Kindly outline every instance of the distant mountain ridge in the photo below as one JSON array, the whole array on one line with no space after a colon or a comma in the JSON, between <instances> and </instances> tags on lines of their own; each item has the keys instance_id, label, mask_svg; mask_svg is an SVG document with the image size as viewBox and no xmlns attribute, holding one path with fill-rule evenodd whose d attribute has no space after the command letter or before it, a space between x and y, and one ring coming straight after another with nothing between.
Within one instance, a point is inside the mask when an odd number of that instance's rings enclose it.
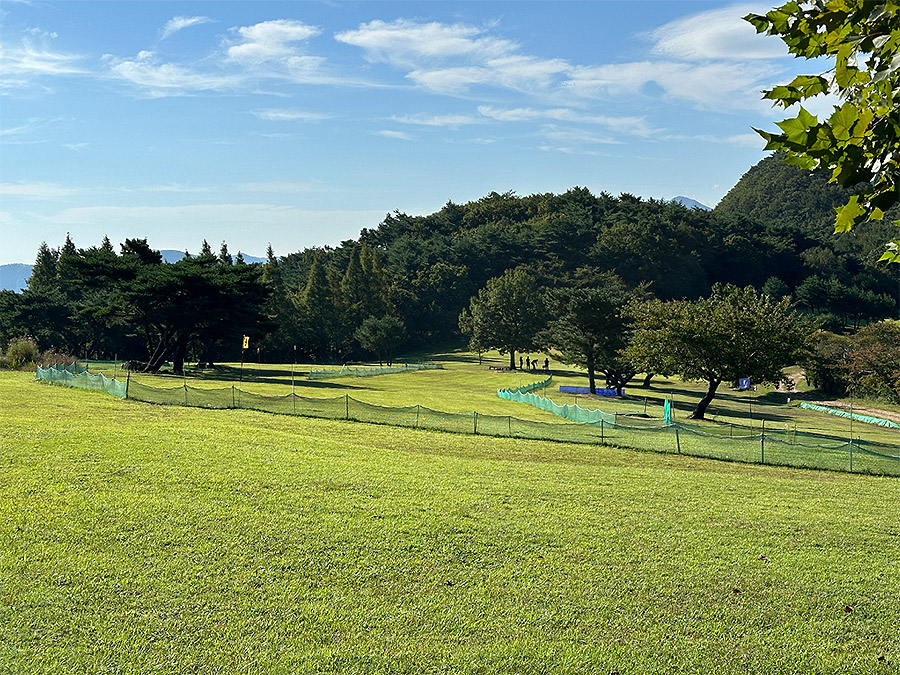
<instances>
[{"instance_id":1,"label":"distant mountain ridge","mask_svg":"<svg viewBox=\"0 0 900 675\"><path fill-rule=\"evenodd\" d=\"M166 249L159 251L162 256L164 262L169 263L173 263L181 260L186 252L178 250ZM263 257L257 257L242 253L244 261L248 264L255 263L265 263L267 259ZM232 255L232 260L233 260L236 254ZM191 254L193 258L197 254Z\"/></svg>"},{"instance_id":2,"label":"distant mountain ridge","mask_svg":"<svg viewBox=\"0 0 900 675\"><path fill-rule=\"evenodd\" d=\"M682 204L689 209L697 208L706 211L711 211L711 208L691 198L684 196L676 196L670 201Z\"/></svg>"},{"instance_id":3,"label":"distant mountain ridge","mask_svg":"<svg viewBox=\"0 0 900 675\"><path fill-rule=\"evenodd\" d=\"M0 290L10 290L16 292L21 292L27 288L27 280L31 277L33 265L21 263L0 264ZM184 258L184 251L166 249L168 250L160 250L163 260L168 263L174 263ZM266 262L266 258L243 254L244 261L248 264Z\"/></svg>"},{"instance_id":4,"label":"distant mountain ridge","mask_svg":"<svg viewBox=\"0 0 900 675\"><path fill-rule=\"evenodd\" d=\"M33 265L18 263L0 265L0 289L18 292L27 288L27 281L31 274Z\"/></svg>"}]
</instances>

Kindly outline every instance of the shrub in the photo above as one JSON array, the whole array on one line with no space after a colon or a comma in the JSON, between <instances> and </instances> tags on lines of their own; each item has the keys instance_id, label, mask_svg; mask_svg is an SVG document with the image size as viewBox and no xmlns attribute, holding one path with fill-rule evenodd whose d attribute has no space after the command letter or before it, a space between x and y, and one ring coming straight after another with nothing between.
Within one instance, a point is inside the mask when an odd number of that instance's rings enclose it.
<instances>
[{"instance_id":1,"label":"shrub","mask_svg":"<svg viewBox=\"0 0 900 675\"><path fill-rule=\"evenodd\" d=\"M35 362L40 356L40 352L36 343L33 338L26 337L12 339L7 348L5 358L5 367L12 369L17 369L29 366L33 366Z\"/></svg>"}]
</instances>

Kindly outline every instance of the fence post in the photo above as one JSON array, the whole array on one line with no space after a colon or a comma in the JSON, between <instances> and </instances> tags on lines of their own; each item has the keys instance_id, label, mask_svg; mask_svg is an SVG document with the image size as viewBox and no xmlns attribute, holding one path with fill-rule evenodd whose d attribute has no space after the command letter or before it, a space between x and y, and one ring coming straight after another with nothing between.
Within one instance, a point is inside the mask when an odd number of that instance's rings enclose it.
<instances>
[{"instance_id":1,"label":"fence post","mask_svg":"<svg viewBox=\"0 0 900 675\"><path fill-rule=\"evenodd\" d=\"M184 405L186 406L188 405L187 396L187 387L186 382L184 385L183 383L184 393Z\"/></svg>"},{"instance_id":2,"label":"fence post","mask_svg":"<svg viewBox=\"0 0 900 675\"><path fill-rule=\"evenodd\" d=\"M761 435L761 463L765 465L765 420L762 420Z\"/></svg>"},{"instance_id":3,"label":"fence post","mask_svg":"<svg viewBox=\"0 0 900 675\"><path fill-rule=\"evenodd\" d=\"M232 408L235 408L235 388L233 384L231 388L232 390Z\"/></svg>"},{"instance_id":4,"label":"fence post","mask_svg":"<svg viewBox=\"0 0 900 675\"><path fill-rule=\"evenodd\" d=\"M605 444L604 427L604 423L602 419L600 420L601 434L601 444Z\"/></svg>"},{"instance_id":5,"label":"fence post","mask_svg":"<svg viewBox=\"0 0 900 675\"><path fill-rule=\"evenodd\" d=\"M473 411L473 433L477 435L477 421L478 415L477 411Z\"/></svg>"},{"instance_id":6,"label":"fence post","mask_svg":"<svg viewBox=\"0 0 900 675\"><path fill-rule=\"evenodd\" d=\"M349 420L349 394L345 394L345 420Z\"/></svg>"},{"instance_id":7,"label":"fence post","mask_svg":"<svg viewBox=\"0 0 900 675\"><path fill-rule=\"evenodd\" d=\"M131 370L129 370L126 377L126 379L125 398L128 399L129 395L130 375Z\"/></svg>"},{"instance_id":8,"label":"fence post","mask_svg":"<svg viewBox=\"0 0 900 675\"><path fill-rule=\"evenodd\" d=\"M508 436L511 437L511 416L508 416Z\"/></svg>"},{"instance_id":9,"label":"fence post","mask_svg":"<svg viewBox=\"0 0 900 675\"><path fill-rule=\"evenodd\" d=\"M420 405L418 403L416 406L416 413L415 428L418 428L419 424Z\"/></svg>"},{"instance_id":10,"label":"fence post","mask_svg":"<svg viewBox=\"0 0 900 675\"><path fill-rule=\"evenodd\" d=\"M678 454L681 454L680 441L679 433L679 429L677 425L675 425L676 445Z\"/></svg>"},{"instance_id":11,"label":"fence post","mask_svg":"<svg viewBox=\"0 0 900 675\"><path fill-rule=\"evenodd\" d=\"M292 389L291 397L292 395L292 402L293 414L296 415L296 394L295 394Z\"/></svg>"},{"instance_id":12,"label":"fence post","mask_svg":"<svg viewBox=\"0 0 900 675\"><path fill-rule=\"evenodd\" d=\"M853 470L853 447L852 436L850 437L849 448L849 469L851 473Z\"/></svg>"}]
</instances>

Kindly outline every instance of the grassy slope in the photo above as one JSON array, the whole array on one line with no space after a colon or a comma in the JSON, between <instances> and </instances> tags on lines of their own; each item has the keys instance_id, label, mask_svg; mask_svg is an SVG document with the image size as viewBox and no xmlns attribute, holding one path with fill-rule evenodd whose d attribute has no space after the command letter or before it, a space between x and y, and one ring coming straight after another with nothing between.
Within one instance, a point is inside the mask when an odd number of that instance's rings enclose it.
<instances>
[{"instance_id":1,"label":"grassy slope","mask_svg":"<svg viewBox=\"0 0 900 675\"><path fill-rule=\"evenodd\" d=\"M594 447L483 438L254 413L158 407L29 382L27 373L0 375L0 672L541 672L896 673L900 667L900 511L897 479L750 466Z\"/></svg>"},{"instance_id":2,"label":"grassy slope","mask_svg":"<svg viewBox=\"0 0 900 675\"><path fill-rule=\"evenodd\" d=\"M358 400L385 406L421 405L442 411L508 415L525 419L557 423L561 420L550 413L522 404L501 400L496 395L497 388L517 386L545 378L544 372L500 373L488 370L488 366L507 364L507 358L493 352L485 355L482 366L472 354L456 353L435 356L445 369L365 378L344 378L310 382L304 378L311 365L299 365L296 370L295 390L298 395L310 397L333 397L347 394ZM824 443L846 442L850 433L848 420L784 404L789 396L762 387L756 392L736 392L722 385L708 412L709 422L691 423L686 419L706 390L703 383L685 383L675 378L655 377L650 389L634 385L625 389L630 399L623 401L601 397L574 396L558 392L559 385L587 386L586 374L551 360L553 382L544 393L560 404L577 402L582 407L620 413L643 412L646 397L646 413L661 420L664 398L672 398L677 418L702 430L728 433L732 423L738 435L758 431L762 420L770 431L796 429L821 435ZM290 365L248 364L244 368L242 388L259 394L282 395L290 392ZM853 439L900 445L900 432L872 425L853 423ZM230 363L223 371L206 373L186 380L193 387L219 387L237 380L237 369ZM181 377L136 375L136 380L155 386L167 387L180 386L183 381Z\"/></svg>"}]
</instances>

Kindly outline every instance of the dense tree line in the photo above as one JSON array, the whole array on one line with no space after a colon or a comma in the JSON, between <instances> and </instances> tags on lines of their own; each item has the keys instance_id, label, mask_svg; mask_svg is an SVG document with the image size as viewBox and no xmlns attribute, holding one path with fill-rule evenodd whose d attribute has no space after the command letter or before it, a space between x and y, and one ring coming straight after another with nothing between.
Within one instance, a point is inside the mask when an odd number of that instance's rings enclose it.
<instances>
[{"instance_id":1,"label":"dense tree line","mask_svg":"<svg viewBox=\"0 0 900 675\"><path fill-rule=\"evenodd\" d=\"M541 343L603 377L609 386L619 386L633 375L633 367L617 356L632 328L621 307L634 299L656 297L660 302L706 298L716 283L754 288L777 301L791 296L803 312L817 316L827 328L840 331L895 315L897 278L878 258L883 234L860 227L841 239L828 235L831 208L840 199L824 181L788 166L774 155L750 170L713 212L685 208L681 204L572 189L562 194L517 195L492 193L467 205L450 203L427 217L391 212L378 226L334 247L311 248L278 257L270 246L265 263L249 265L229 256L225 243L215 255L205 241L199 254L166 264L145 240L127 240L116 253L109 241L81 250L68 238L58 250L42 244L27 292L0 292L0 340L31 334L39 345L93 358L117 356L145 361L151 370L168 360L180 368L185 360L212 361L240 358L240 335L251 335L262 360L337 362L367 358L391 359L398 350L460 343L476 322L521 334L497 343L516 366L514 352ZM601 339L589 332L600 323L609 330ZM491 305L502 286L512 296ZM525 285L521 289L505 283L514 276ZM472 341L475 350L489 346ZM581 350L590 341L590 354Z\"/></svg>"}]
</instances>

